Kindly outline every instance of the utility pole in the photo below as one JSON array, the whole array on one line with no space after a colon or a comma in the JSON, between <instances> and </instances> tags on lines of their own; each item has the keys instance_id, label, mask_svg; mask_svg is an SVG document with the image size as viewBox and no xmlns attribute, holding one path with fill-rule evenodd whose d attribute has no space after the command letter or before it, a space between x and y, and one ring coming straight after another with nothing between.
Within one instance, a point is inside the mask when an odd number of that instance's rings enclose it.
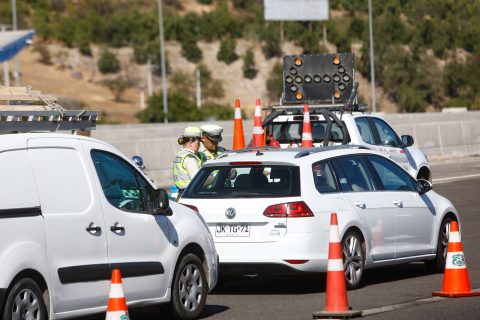
<instances>
[{"instance_id":1,"label":"utility pole","mask_svg":"<svg viewBox=\"0 0 480 320\"><path fill-rule=\"evenodd\" d=\"M14 72L15 84L18 88L20 85L20 72L19 59L17 54L14 59L15 63L15 70ZM17 31L18 28L17 23L16 3L16 0L12 0L12 21L13 31Z\"/></svg>"},{"instance_id":2,"label":"utility pole","mask_svg":"<svg viewBox=\"0 0 480 320\"><path fill-rule=\"evenodd\" d=\"M3 83L5 87L10 87L9 70L8 60L7 60L3 62L3 75L4 79ZM6 25L1 25L0 28L1 28L1 32L6 32Z\"/></svg>"},{"instance_id":3,"label":"utility pole","mask_svg":"<svg viewBox=\"0 0 480 320\"><path fill-rule=\"evenodd\" d=\"M147 64L147 93L148 97L151 97L153 94L152 75L152 66L151 61L152 60L148 59Z\"/></svg>"},{"instance_id":4,"label":"utility pole","mask_svg":"<svg viewBox=\"0 0 480 320\"><path fill-rule=\"evenodd\" d=\"M371 0L368 0L369 22L369 29L370 51L370 63L372 94L372 110L375 114L376 110L376 106L375 87L375 80L374 59L374 41L373 36L372 15L372 9Z\"/></svg>"},{"instance_id":5,"label":"utility pole","mask_svg":"<svg viewBox=\"0 0 480 320\"><path fill-rule=\"evenodd\" d=\"M163 93L163 103L164 119L164 123L168 123L168 116L167 118L168 110L168 100L167 77L166 72L165 53L164 42L163 23L163 19L162 0L157 0L158 7L159 25L160 50L161 62L162 85Z\"/></svg>"},{"instance_id":6,"label":"utility pole","mask_svg":"<svg viewBox=\"0 0 480 320\"><path fill-rule=\"evenodd\" d=\"M200 71L198 68L196 71L196 100L197 108L200 109L201 107L201 82Z\"/></svg>"}]
</instances>

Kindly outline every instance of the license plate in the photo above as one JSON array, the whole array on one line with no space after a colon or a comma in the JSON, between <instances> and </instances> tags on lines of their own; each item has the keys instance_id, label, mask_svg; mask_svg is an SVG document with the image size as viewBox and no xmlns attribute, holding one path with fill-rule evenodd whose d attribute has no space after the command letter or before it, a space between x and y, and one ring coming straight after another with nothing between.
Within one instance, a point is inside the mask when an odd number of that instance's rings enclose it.
<instances>
[{"instance_id":1,"label":"license plate","mask_svg":"<svg viewBox=\"0 0 480 320\"><path fill-rule=\"evenodd\" d=\"M248 224L217 224L216 227L215 231L215 235L218 237L249 237L250 233L250 225Z\"/></svg>"}]
</instances>

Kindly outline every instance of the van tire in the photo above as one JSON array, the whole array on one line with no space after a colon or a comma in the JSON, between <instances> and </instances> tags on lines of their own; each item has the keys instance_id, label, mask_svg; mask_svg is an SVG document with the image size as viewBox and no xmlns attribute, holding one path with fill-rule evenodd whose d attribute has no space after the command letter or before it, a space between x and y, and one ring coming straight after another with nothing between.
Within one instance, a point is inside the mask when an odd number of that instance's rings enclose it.
<instances>
[{"instance_id":1,"label":"van tire","mask_svg":"<svg viewBox=\"0 0 480 320\"><path fill-rule=\"evenodd\" d=\"M196 319L202 312L205 304L208 291L208 283L203 264L195 254L191 253L183 256L175 272L172 287L172 298L170 304L161 309L173 318L185 320Z\"/></svg>"},{"instance_id":2,"label":"van tire","mask_svg":"<svg viewBox=\"0 0 480 320\"><path fill-rule=\"evenodd\" d=\"M14 319L13 314L19 314L20 316L15 318L23 319L22 314L29 313L32 315L32 319L44 320L48 320L47 308L41 290L34 280L27 278L23 278L16 282L9 292L4 306L2 320L10 320ZM17 303L19 297L21 302L21 304Z\"/></svg>"}]
</instances>

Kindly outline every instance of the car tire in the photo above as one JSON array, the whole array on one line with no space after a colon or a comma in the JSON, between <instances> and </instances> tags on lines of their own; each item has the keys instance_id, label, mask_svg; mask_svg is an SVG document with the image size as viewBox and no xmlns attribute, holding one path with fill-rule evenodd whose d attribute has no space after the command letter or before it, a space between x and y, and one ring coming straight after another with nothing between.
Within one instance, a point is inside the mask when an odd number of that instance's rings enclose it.
<instances>
[{"instance_id":1,"label":"car tire","mask_svg":"<svg viewBox=\"0 0 480 320\"><path fill-rule=\"evenodd\" d=\"M172 298L170 304L161 309L171 317L177 319L188 320L198 318L204 307L208 291L208 284L203 264L197 256L193 254L186 254L181 260L175 272L172 288Z\"/></svg>"},{"instance_id":2,"label":"car tire","mask_svg":"<svg viewBox=\"0 0 480 320\"><path fill-rule=\"evenodd\" d=\"M453 217L449 216L444 218L440 227L437 242L436 257L432 260L426 260L425 263L428 270L432 273L439 273L444 271L445 267L447 251L448 251L448 245L450 230L450 223L455 220Z\"/></svg>"},{"instance_id":3,"label":"car tire","mask_svg":"<svg viewBox=\"0 0 480 320\"><path fill-rule=\"evenodd\" d=\"M15 283L15 284L8 293L4 307L2 319L4 320L21 319L27 319L44 320L48 319L47 309L42 292L36 282L29 278L24 278Z\"/></svg>"},{"instance_id":4,"label":"car tire","mask_svg":"<svg viewBox=\"0 0 480 320\"><path fill-rule=\"evenodd\" d=\"M342 249L346 284L346 288L350 291L359 287L363 278L365 261L365 245L363 239L358 231L354 230L349 230L344 236L342 240Z\"/></svg>"}]
</instances>

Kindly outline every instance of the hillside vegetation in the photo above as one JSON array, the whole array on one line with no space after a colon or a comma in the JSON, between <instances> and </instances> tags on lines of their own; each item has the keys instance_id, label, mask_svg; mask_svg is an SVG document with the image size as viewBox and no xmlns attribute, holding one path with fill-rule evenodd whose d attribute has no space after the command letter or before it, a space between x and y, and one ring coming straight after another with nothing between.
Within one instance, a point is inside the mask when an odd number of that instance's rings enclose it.
<instances>
[{"instance_id":1,"label":"hillside vegetation","mask_svg":"<svg viewBox=\"0 0 480 320\"><path fill-rule=\"evenodd\" d=\"M281 43L291 43L306 53L328 53L334 44L338 52L348 52L357 47L357 68L363 77L370 78L367 1L330 0L331 18L326 24L328 44L323 43L323 22L265 22L263 18L263 0L164 0L164 23L166 41L177 41L181 47L181 55L203 72L205 86L203 90L209 111L206 115L195 115L204 118L221 109L217 118L230 117L228 110L218 105L225 95L222 79L213 79L203 51L198 45L202 43L220 43L215 59L229 65L241 61L244 80L248 81L259 76L259 66L253 50L260 47L264 59L276 61L264 81L271 101L278 101L282 86L282 67L278 65L279 57L293 52L282 52ZM452 106L466 106L471 109L480 109L480 93L478 85L480 78L480 1L450 0L385 0L373 2L375 53L375 74L377 83L397 106L400 112L418 112ZM103 66L97 65L102 73L121 74L121 66L115 64L115 57L109 49L131 47L136 64L144 64L150 58L155 65L159 65L158 26L156 0L28 0L18 2L19 27L34 27L37 31L37 38L46 43L53 41L60 42L69 47L77 48L85 56L92 55L92 46L102 46ZM189 106L176 110L175 119L182 120L182 109L189 118L195 112L193 75L173 72L170 67L178 57L168 55L167 68L174 91L171 97L173 104ZM164 118L161 97L155 95L149 102L149 108L138 115L141 121L160 121ZM114 90L133 85L134 79L119 74L103 84ZM10 4L3 2L0 6L0 21L11 21ZM238 54L238 45L240 41L251 44Z\"/></svg>"}]
</instances>

